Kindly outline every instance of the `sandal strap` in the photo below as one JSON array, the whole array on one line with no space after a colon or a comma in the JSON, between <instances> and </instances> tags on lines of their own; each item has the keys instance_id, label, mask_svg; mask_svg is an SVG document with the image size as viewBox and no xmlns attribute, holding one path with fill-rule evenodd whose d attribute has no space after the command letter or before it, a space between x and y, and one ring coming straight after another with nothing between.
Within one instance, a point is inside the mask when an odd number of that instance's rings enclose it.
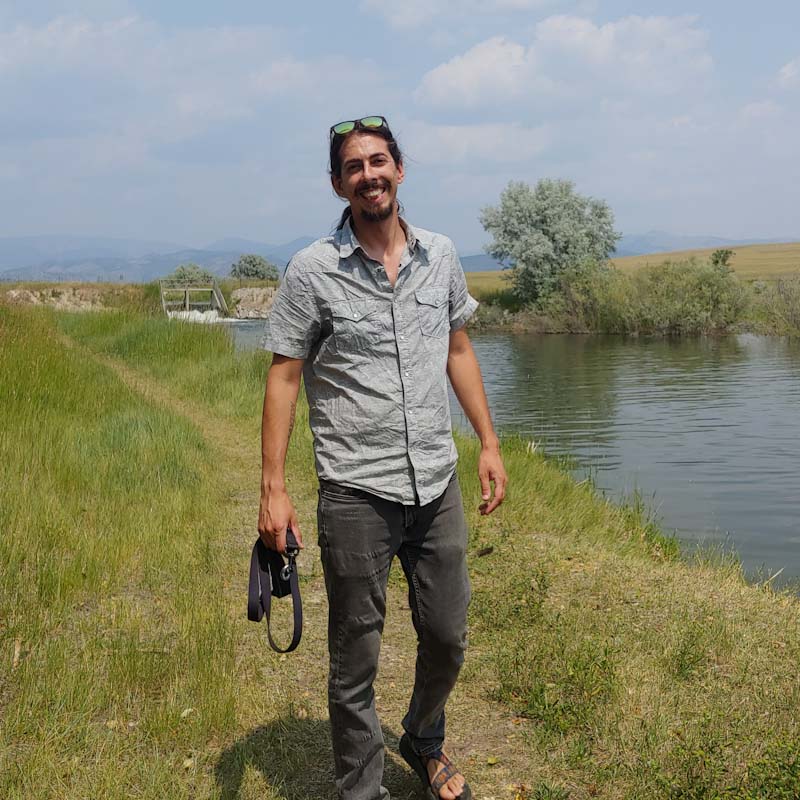
<instances>
[{"instance_id":1,"label":"sandal strap","mask_svg":"<svg viewBox=\"0 0 800 800\"><path fill-rule=\"evenodd\" d=\"M433 778L430 783L431 788L438 797L439 794L439 790L455 775L459 774L458 770L450 763L447 763Z\"/></svg>"}]
</instances>

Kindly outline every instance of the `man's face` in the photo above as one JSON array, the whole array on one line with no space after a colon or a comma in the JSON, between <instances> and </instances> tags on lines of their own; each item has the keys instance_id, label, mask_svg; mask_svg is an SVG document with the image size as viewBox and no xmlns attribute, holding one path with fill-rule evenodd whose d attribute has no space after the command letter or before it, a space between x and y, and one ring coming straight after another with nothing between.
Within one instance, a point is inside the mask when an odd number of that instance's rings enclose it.
<instances>
[{"instance_id":1,"label":"man's face","mask_svg":"<svg viewBox=\"0 0 800 800\"><path fill-rule=\"evenodd\" d=\"M390 217L395 207L398 185L403 181L404 173L402 164L396 165L389 151L386 140L376 135L356 133L348 137L341 149L342 172L340 178L332 175L332 184L338 195L349 201L353 213L357 218L370 222L380 221Z\"/></svg>"}]
</instances>

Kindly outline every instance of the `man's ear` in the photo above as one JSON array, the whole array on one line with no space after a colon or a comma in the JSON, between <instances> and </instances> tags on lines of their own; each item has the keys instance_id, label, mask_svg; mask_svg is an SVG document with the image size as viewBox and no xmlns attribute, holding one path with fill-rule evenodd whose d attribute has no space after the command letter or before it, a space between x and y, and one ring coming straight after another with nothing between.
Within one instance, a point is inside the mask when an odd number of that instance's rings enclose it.
<instances>
[{"instance_id":1,"label":"man's ear","mask_svg":"<svg viewBox=\"0 0 800 800\"><path fill-rule=\"evenodd\" d=\"M402 159L397 166L398 174L398 181L397 179L398 184L402 183L404 178L404 165Z\"/></svg>"},{"instance_id":2,"label":"man's ear","mask_svg":"<svg viewBox=\"0 0 800 800\"><path fill-rule=\"evenodd\" d=\"M333 190L339 197L344 197L342 189L342 178L332 174L330 178Z\"/></svg>"}]
</instances>

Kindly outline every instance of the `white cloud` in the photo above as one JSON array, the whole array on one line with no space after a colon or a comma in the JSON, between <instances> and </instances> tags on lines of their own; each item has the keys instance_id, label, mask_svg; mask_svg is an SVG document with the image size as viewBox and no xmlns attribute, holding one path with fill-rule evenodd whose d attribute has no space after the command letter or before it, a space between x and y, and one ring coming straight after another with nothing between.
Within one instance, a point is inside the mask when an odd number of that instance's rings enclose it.
<instances>
[{"instance_id":1,"label":"white cloud","mask_svg":"<svg viewBox=\"0 0 800 800\"><path fill-rule=\"evenodd\" d=\"M455 164L474 161L497 164L527 162L545 150L552 135L546 126L529 127L519 124L485 123L465 125L436 125L417 121L405 126L401 133L404 149L413 161L425 167Z\"/></svg>"},{"instance_id":2,"label":"white cloud","mask_svg":"<svg viewBox=\"0 0 800 800\"><path fill-rule=\"evenodd\" d=\"M495 101L513 98L523 93L528 85L528 78L532 75L531 54L524 46L502 37L494 37L475 46L462 55L457 56L426 74L415 94L416 99L427 105L453 107L476 107L490 98Z\"/></svg>"},{"instance_id":3,"label":"white cloud","mask_svg":"<svg viewBox=\"0 0 800 800\"><path fill-rule=\"evenodd\" d=\"M363 10L374 12L383 16L392 27L399 29L408 29L417 27L445 15L452 21L468 15L485 14L531 10L548 4L551 0L407 0L403 2L387 3L383 0L362 0L361 6Z\"/></svg>"},{"instance_id":4,"label":"white cloud","mask_svg":"<svg viewBox=\"0 0 800 800\"><path fill-rule=\"evenodd\" d=\"M532 42L525 44L498 37L489 39L430 71L423 78L414 97L425 105L473 108L485 103L494 104L525 96L557 93L563 97L607 96L617 94L669 95L697 87L710 72L712 61L706 49L707 35L697 28L695 17L629 17L599 26L585 18L559 15L547 18L538 24Z\"/></svg>"},{"instance_id":5,"label":"white cloud","mask_svg":"<svg viewBox=\"0 0 800 800\"><path fill-rule=\"evenodd\" d=\"M0 34L0 102L13 121L11 137L46 138L51 127L55 138L76 137L129 139L125 152L145 153L148 146L179 142L202 134L220 123L255 118L279 101L292 103L302 95L311 107L323 109L342 81L367 96L375 94L380 75L373 62L329 56L303 62L286 50L281 33L267 26L203 28L168 31L134 16L106 22L59 18L40 26L21 25Z\"/></svg>"},{"instance_id":6,"label":"white cloud","mask_svg":"<svg viewBox=\"0 0 800 800\"><path fill-rule=\"evenodd\" d=\"M783 114L783 108L772 100L764 100L762 101L755 101L745 105L740 112L741 119L745 122L750 122L761 123L778 119Z\"/></svg>"},{"instance_id":7,"label":"white cloud","mask_svg":"<svg viewBox=\"0 0 800 800\"><path fill-rule=\"evenodd\" d=\"M800 87L800 57L799 57L787 63L779 70L778 77L778 84L781 88L790 89Z\"/></svg>"}]
</instances>

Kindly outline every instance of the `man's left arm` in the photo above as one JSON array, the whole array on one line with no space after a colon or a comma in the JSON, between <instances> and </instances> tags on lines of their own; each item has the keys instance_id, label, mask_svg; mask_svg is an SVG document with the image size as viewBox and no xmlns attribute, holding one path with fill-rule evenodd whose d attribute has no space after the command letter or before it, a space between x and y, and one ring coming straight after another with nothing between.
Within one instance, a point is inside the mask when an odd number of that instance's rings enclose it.
<instances>
[{"instance_id":1,"label":"man's left arm","mask_svg":"<svg viewBox=\"0 0 800 800\"><path fill-rule=\"evenodd\" d=\"M479 365L466 330L462 327L450 333L447 373L457 398L481 443L481 450L478 469L483 501L479 508L481 515L491 514L502 502L505 496L507 477L500 452L499 440L494 430Z\"/></svg>"}]
</instances>

